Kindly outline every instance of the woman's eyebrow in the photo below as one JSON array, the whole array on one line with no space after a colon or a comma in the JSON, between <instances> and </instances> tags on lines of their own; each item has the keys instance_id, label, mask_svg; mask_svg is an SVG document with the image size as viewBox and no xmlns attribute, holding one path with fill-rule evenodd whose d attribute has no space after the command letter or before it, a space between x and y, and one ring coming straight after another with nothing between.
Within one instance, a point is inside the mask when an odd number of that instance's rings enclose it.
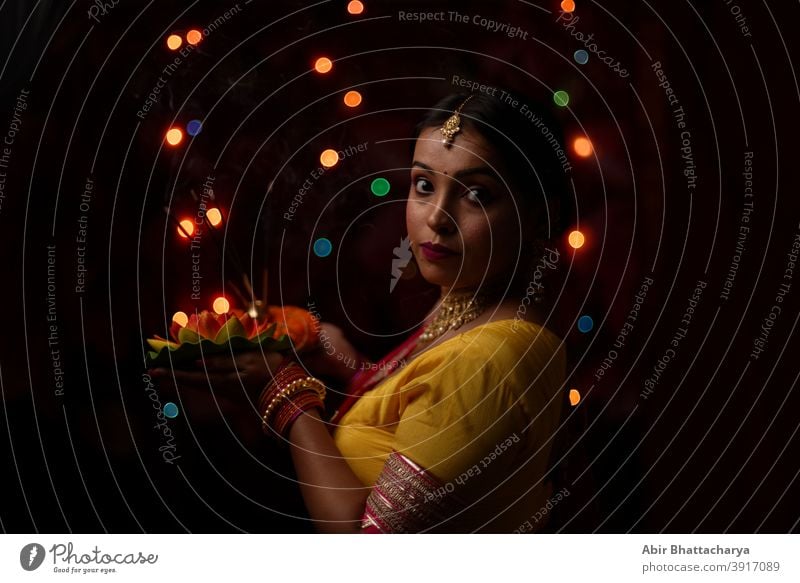
<instances>
[{"instance_id":1,"label":"woman's eyebrow","mask_svg":"<svg viewBox=\"0 0 800 583\"><path fill-rule=\"evenodd\" d=\"M499 182L502 182L500 176L492 169L486 166L479 166L477 167L468 168L460 170L453 175L453 178L464 178L462 177L478 174L482 174L490 177ZM425 163L414 160L411 167L418 167L436 173L440 173Z\"/></svg>"},{"instance_id":2,"label":"woman's eyebrow","mask_svg":"<svg viewBox=\"0 0 800 583\"><path fill-rule=\"evenodd\" d=\"M426 164L415 160L415 161L412 162L412 167L419 167L426 170L434 172L433 168Z\"/></svg>"},{"instance_id":3,"label":"woman's eyebrow","mask_svg":"<svg viewBox=\"0 0 800 583\"><path fill-rule=\"evenodd\" d=\"M498 174L492 169L486 166L480 166L478 167L469 168L461 170L455 173L454 178L464 178L462 177L478 174L482 174L490 177L498 182L502 182Z\"/></svg>"}]
</instances>

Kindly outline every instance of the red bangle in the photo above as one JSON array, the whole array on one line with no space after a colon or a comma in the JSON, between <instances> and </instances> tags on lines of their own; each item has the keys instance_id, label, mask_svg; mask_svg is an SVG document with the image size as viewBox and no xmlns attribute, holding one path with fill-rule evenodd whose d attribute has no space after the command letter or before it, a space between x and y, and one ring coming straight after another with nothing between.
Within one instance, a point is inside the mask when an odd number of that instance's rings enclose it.
<instances>
[{"instance_id":1,"label":"red bangle","mask_svg":"<svg viewBox=\"0 0 800 583\"><path fill-rule=\"evenodd\" d=\"M323 409L323 403L316 391L310 389L292 397L290 401L283 406L272 424L276 433L288 438L288 433L291 426L304 412L314 408Z\"/></svg>"},{"instance_id":2,"label":"red bangle","mask_svg":"<svg viewBox=\"0 0 800 583\"><path fill-rule=\"evenodd\" d=\"M292 360L285 356L283 361L276 370L272 380L264 389L259 398L258 404L259 410L263 411L271 400L279 393L282 388L294 381L303 378L307 376L304 370Z\"/></svg>"},{"instance_id":3,"label":"red bangle","mask_svg":"<svg viewBox=\"0 0 800 583\"><path fill-rule=\"evenodd\" d=\"M273 379L262 392L259 398L259 409L262 414L262 428L266 434L269 430L277 437L287 438L289 428L304 411L315 408L324 410L323 402L326 390L324 384L317 379L308 375L303 368L293 361L288 359L280 364L276 370Z\"/></svg>"},{"instance_id":4,"label":"red bangle","mask_svg":"<svg viewBox=\"0 0 800 583\"><path fill-rule=\"evenodd\" d=\"M272 432L275 437L287 438L289 428L293 423L303 412L314 408L323 409L323 402L319 394L316 390L303 388L279 404L276 411L267 412L263 418L263 429L265 433Z\"/></svg>"}]
</instances>

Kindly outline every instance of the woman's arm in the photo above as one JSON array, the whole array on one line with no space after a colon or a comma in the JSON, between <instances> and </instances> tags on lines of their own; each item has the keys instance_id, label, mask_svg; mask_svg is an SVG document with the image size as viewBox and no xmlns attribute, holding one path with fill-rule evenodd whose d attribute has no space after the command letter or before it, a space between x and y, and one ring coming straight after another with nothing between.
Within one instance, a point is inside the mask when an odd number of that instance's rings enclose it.
<instances>
[{"instance_id":1,"label":"woman's arm","mask_svg":"<svg viewBox=\"0 0 800 583\"><path fill-rule=\"evenodd\" d=\"M370 488L363 485L350 468L335 445L333 438L316 410L311 410L300 416L290 429L289 436L291 453L305 503L318 531L325 533L360 533L360 520L364 512Z\"/></svg>"},{"instance_id":2,"label":"woman's arm","mask_svg":"<svg viewBox=\"0 0 800 583\"><path fill-rule=\"evenodd\" d=\"M318 530L327 533L360 533L360 522L370 490L361 483L339 452L327 427L316 410L308 410L291 425L288 436L291 453L306 506ZM251 394L250 399L238 398L226 414L237 420L240 436L249 435L248 443L265 438L261 430L254 421L250 400L256 401L255 393L267 384L283 357L277 353L267 353L266 359L259 353L238 354L232 362L229 356L207 357L202 371L171 371L158 369L151 371L153 377L161 379L164 390L172 387L173 378L183 387L182 397L193 420L219 424L221 420L219 406L225 407L229 398L243 397L242 386Z\"/></svg>"}]
</instances>

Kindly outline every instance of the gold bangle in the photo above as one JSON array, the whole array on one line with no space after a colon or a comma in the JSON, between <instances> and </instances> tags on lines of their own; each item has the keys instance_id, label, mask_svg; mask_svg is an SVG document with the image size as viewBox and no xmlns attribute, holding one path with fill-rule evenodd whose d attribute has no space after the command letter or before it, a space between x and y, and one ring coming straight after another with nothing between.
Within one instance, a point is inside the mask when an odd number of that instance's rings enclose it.
<instances>
[{"instance_id":1,"label":"gold bangle","mask_svg":"<svg viewBox=\"0 0 800 583\"><path fill-rule=\"evenodd\" d=\"M271 415L281 401L287 399L292 395L302 390L314 389L320 400L323 401L326 395L326 389L324 383L313 377L306 377L293 381L280 389L277 395L272 398L262 414L262 426L266 426L269 422Z\"/></svg>"}]
</instances>

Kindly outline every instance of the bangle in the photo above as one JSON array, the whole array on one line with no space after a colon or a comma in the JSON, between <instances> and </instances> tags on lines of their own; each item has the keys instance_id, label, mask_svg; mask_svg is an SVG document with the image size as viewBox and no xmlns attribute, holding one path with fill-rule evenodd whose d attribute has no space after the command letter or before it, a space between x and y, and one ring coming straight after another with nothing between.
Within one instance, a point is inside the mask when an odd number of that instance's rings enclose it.
<instances>
[{"instance_id":1,"label":"bangle","mask_svg":"<svg viewBox=\"0 0 800 583\"><path fill-rule=\"evenodd\" d=\"M323 409L323 402L320 400L316 391L303 391L294 396L279 412L275 417L272 427L277 434L287 436L290 427L305 411L316 408Z\"/></svg>"},{"instance_id":2,"label":"bangle","mask_svg":"<svg viewBox=\"0 0 800 583\"><path fill-rule=\"evenodd\" d=\"M265 433L270 429L276 436L286 437L290 426L303 411L314 408L323 409L323 394L305 379L294 385L278 395L268 406L262 418L262 428ZM317 382L316 379L309 379Z\"/></svg>"},{"instance_id":3,"label":"bangle","mask_svg":"<svg viewBox=\"0 0 800 583\"><path fill-rule=\"evenodd\" d=\"M262 392L259 398L259 409L262 413L262 428L265 433L272 432L274 436L286 438L290 427L297 418L305 411L315 408L324 409L323 404L326 392L325 385L317 379L309 375L294 361L282 362L276 371L273 380Z\"/></svg>"},{"instance_id":4,"label":"bangle","mask_svg":"<svg viewBox=\"0 0 800 583\"><path fill-rule=\"evenodd\" d=\"M263 389L258 401L258 407L262 412L268 404L282 388L293 381L307 376L303 369L288 357L284 357L284 359L275 371L272 381Z\"/></svg>"},{"instance_id":5,"label":"bangle","mask_svg":"<svg viewBox=\"0 0 800 583\"><path fill-rule=\"evenodd\" d=\"M276 395L270 401L265 408L262 417L264 423L270 423L274 415L285 405L284 401L290 401L296 393L305 392L311 392L319 401L323 401L325 396L325 386L319 381L310 376L293 382L285 387Z\"/></svg>"}]
</instances>

